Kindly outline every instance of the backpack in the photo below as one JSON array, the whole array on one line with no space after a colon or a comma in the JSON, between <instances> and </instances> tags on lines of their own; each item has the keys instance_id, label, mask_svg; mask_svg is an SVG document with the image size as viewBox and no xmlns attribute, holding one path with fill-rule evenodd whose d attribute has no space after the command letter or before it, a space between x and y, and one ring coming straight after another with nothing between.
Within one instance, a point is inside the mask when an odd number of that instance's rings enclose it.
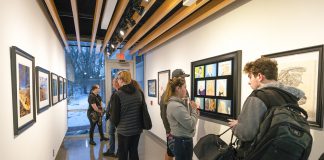
<instances>
[{"instance_id":1,"label":"backpack","mask_svg":"<svg viewBox=\"0 0 324 160\"><path fill-rule=\"evenodd\" d=\"M266 105L268 109L264 116L255 139L252 143L247 155L244 159L251 160L307 160L310 154L312 146L312 137L310 133L310 127L307 121L308 116L306 111L299 106L298 105L296 97L289 93L278 88L268 87L257 91L259 93L254 93L254 95L262 100Z\"/></svg>"}]
</instances>

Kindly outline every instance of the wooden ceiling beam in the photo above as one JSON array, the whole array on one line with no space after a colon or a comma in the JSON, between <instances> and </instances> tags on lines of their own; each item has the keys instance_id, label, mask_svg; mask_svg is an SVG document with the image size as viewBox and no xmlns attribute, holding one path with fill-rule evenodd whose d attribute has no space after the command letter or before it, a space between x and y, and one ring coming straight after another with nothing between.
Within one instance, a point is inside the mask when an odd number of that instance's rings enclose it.
<instances>
[{"instance_id":1,"label":"wooden ceiling beam","mask_svg":"<svg viewBox=\"0 0 324 160\"><path fill-rule=\"evenodd\" d=\"M94 18L92 29L91 41L90 54L92 54L94 44L96 37L98 26L100 18L103 2L103 0L96 0L96 4Z\"/></svg>"},{"instance_id":2,"label":"wooden ceiling beam","mask_svg":"<svg viewBox=\"0 0 324 160\"><path fill-rule=\"evenodd\" d=\"M132 26L128 29L127 30L127 31L123 37L124 38L126 38L136 26L138 23L142 18L143 16L144 18L145 13L150 9L156 1L157 0L152 0L148 3L144 1L141 2L141 5L144 6L145 10L145 12L143 15L139 15L136 11L137 14L134 14L132 17L133 21L134 19L135 21L136 22L134 26ZM114 48L118 48L120 46L121 42L118 42L117 46Z\"/></svg>"},{"instance_id":3,"label":"wooden ceiling beam","mask_svg":"<svg viewBox=\"0 0 324 160\"><path fill-rule=\"evenodd\" d=\"M46 5L56 26L56 27L58 30L62 40L68 52L70 52L70 51L67 41L67 37L64 30L62 23L60 19L55 5L54 0L45 0Z\"/></svg>"},{"instance_id":4,"label":"wooden ceiling beam","mask_svg":"<svg viewBox=\"0 0 324 160\"><path fill-rule=\"evenodd\" d=\"M140 51L139 55L140 55L144 54L160 45L179 34L189 28L200 22L216 12L222 9L232 3L236 1L234 0L213 0L207 4L196 12L191 15L169 30L159 37L157 38L147 45L141 50Z\"/></svg>"},{"instance_id":5,"label":"wooden ceiling beam","mask_svg":"<svg viewBox=\"0 0 324 160\"><path fill-rule=\"evenodd\" d=\"M194 4L188 7L184 6L179 10L175 13L169 18L161 25L152 32L138 43L130 52L130 54L134 54L135 53L149 43L162 34L181 21L208 2L211 0L201 0L199 1L198 1Z\"/></svg>"},{"instance_id":6,"label":"wooden ceiling beam","mask_svg":"<svg viewBox=\"0 0 324 160\"><path fill-rule=\"evenodd\" d=\"M121 50L121 53L124 53L142 37L152 28L163 18L183 0L165 0L163 3L153 14L141 27L130 39L124 46Z\"/></svg>"},{"instance_id":7,"label":"wooden ceiling beam","mask_svg":"<svg viewBox=\"0 0 324 160\"><path fill-rule=\"evenodd\" d=\"M101 51L102 53L106 47L108 43L118 24L120 19L122 16L129 2L129 0L119 0L118 5L117 3L117 8L115 8L115 13L113 15L112 20L111 20L106 33Z\"/></svg>"},{"instance_id":8,"label":"wooden ceiling beam","mask_svg":"<svg viewBox=\"0 0 324 160\"><path fill-rule=\"evenodd\" d=\"M77 5L77 0L72 0L70 1L71 3L72 11L74 23L75 30L77 39L78 51L80 53L81 53L80 38L79 22Z\"/></svg>"}]
</instances>

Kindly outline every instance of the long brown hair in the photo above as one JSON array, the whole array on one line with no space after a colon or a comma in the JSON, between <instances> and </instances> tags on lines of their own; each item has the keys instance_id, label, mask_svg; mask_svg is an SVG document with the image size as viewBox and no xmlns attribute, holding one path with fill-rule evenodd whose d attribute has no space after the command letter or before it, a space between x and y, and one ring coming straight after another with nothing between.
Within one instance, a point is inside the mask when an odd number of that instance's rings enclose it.
<instances>
[{"instance_id":1,"label":"long brown hair","mask_svg":"<svg viewBox=\"0 0 324 160\"><path fill-rule=\"evenodd\" d=\"M164 98L163 100L166 105L167 103L168 102L170 97L174 95L175 95L176 87L182 87L185 83L185 79L182 77L175 77L171 79L170 79L167 85Z\"/></svg>"}]
</instances>

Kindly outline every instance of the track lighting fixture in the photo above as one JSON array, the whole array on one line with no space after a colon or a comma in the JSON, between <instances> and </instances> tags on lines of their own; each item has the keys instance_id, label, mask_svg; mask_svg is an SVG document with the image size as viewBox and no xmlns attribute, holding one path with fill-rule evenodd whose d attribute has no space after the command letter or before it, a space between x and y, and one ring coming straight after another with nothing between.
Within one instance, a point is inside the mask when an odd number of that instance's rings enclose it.
<instances>
[{"instance_id":1,"label":"track lighting fixture","mask_svg":"<svg viewBox=\"0 0 324 160\"><path fill-rule=\"evenodd\" d=\"M126 19L127 23L129 23L132 28L136 23L136 21L130 17L129 17L127 18Z\"/></svg>"},{"instance_id":2,"label":"track lighting fixture","mask_svg":"<svg viewBox=\"0 0 324 160\"><path fill-rule=\"evenodd\" d=\"M133 11L134 9L138 14L142 16L144 13L144 7L142 6L137 5L133 7Z\"/></svg>"}]
</instances>

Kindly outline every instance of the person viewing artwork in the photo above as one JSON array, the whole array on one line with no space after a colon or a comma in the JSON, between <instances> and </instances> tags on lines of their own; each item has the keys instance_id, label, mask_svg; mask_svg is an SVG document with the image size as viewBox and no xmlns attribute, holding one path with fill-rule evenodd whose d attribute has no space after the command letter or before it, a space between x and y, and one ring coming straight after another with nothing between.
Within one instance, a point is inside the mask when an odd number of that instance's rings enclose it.
<instances>
[{"instance_id":1,"label":"person viewing artwork","mask_svg":"<svg viewBox=\"0 0 324 160\"><path fill-rule=\"evenodd\" d=\"M205 77L216 77L216 64L208 64L210 65L206 65Z\"/></svg>"},{"instance_id":2,"label":"person viewing artwork","mask_svg":"<svg viewBox=\"0 0 324 160\"><path fill-rule=\"evenodd\" d=\"M204 78L204 66L197 66L199 67L195 67L195 78Z\"/></svg>"}]
</instances>

